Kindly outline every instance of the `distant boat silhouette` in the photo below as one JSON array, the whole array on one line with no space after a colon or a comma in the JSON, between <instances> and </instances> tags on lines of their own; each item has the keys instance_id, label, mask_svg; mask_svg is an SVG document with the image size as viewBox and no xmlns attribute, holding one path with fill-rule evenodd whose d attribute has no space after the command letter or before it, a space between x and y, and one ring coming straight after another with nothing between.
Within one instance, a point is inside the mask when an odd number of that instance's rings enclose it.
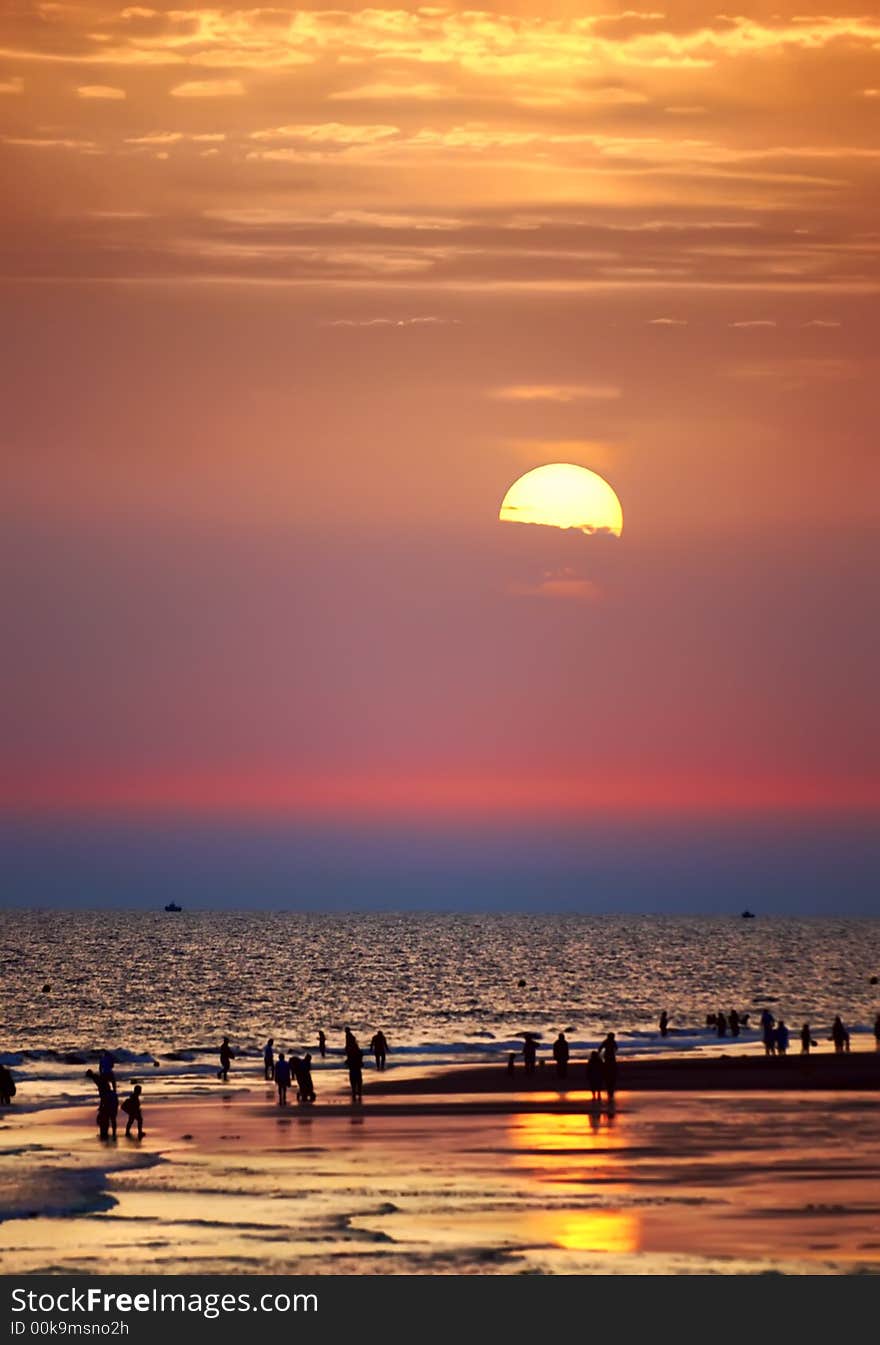
<instances>
[{"instance_id":1,"label":"distant boat silhouette","mask_svg":"<svg viewBox=\"0 0 880 1345\"><path fill-rule=\"evenodd\" d=\"M747 909L746 909L741 912L741 918L746 919L752 919L756 918L754 913Z\"/></svg>"},{"instance_id":2,"label":"distant boat silhouette","mask_svg":"<svg viewBox=\"0 0 880 1345\"><path fill-rule=\"evenodd\" d=\"M167 912L181 912L183 908L177 904L173 901L172 901L165 905L164 910Z\"/></svg>"}]
</instances>

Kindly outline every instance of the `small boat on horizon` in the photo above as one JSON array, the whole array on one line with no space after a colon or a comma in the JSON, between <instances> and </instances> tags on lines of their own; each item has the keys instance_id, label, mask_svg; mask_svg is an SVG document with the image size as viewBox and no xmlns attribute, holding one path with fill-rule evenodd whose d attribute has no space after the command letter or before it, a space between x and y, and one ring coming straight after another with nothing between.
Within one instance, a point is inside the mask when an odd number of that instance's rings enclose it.
<instances>
[{"instance_id":1,"label":"small boat on horizon","mask_svg":"<svg viewBox=\"0 0 880 1345\"><path fill-rule=\"evenodd\" d=\"M752 919L756 918L754 913L749 910L750 909L746 909L741 912L741 918L746 919Z\"/></svg>"},{"instance_id":2,"label":"small boat on horizon","mask_svg":"<svg viewBox=\"0 0 880 1345\"><path fill-rule=\"evenodd\" d=\"M164 910L167 912L181 912L183 908L177 904L173 901L172 901L165 905Z\"/></svg>"}]
</instances>

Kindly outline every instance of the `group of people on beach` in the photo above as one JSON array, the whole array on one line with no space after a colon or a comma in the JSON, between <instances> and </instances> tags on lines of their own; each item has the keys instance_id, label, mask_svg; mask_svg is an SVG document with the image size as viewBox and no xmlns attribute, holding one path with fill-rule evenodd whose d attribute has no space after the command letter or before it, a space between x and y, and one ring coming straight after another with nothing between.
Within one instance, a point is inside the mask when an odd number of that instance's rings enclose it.
<instances>
[{"instance_id":1,"label":"group of people on beach","mask_svg":"<svg viewBox=\"0 0 880 1345\"><path fill-rule=\"evenodd\" d=\"M591 1091L593 1101L601 1100L602 1091L606 1093L609 1102L613 1102L616 1089L617 1067L617 1042L614 1032L609 1032L599 1047L592 1051L586 1064L587 1084ZM563 1030L553 1043L552 1053L555 1064L556 1077L560 1079L567 1078L570 1055L570 1046ZM535 1034L526 1032L524 1036L522 1052L524 1071L526 1075L534 1075L537 1065L537 1040ZM508 1056L507 1069L509 1075L515 1074L517 1052L510 1052Z\"/></svg>"},{"instance_id":2,"label":"group of people on beach","mask_svg":"<svg viewBox=\"0 0 880 1345\"><path fill-rule=\"evenodd\" d=\"M783 1018L776 1020L767 1008L762 1011L760 1021L765 1055L782 1057L787 1056L790 1042L790 1032ZM838 1014L833 1021L829 1038L833 1042L835 1054L842 1054L850 1051L850 1035L841 1018ZM818 1046L817 1040L813 1037L810 1022L803 1022L799 1035L802 1055L809 1055L812 1049ZM878 1048L880 1050L880 1014L878 1014L874 1026L874 1033Z\"/></svg>"},{"instance_id":3,"label":"group of people on beach","mask_svg":"<svg viewBox=\"0 0 880 1345\"><path fill-rule=\"evenodd\" d=\"M132 1138L132 1127L137 1126L137 1140L142 1139L144 1134L141 1102L142 1086L134 1083L131 1093L120 1104L115 1074L115 1058L110 1050L105 1050L101 1055L97 1072L91 1069L86 1071L86 1075L95 1085L98 1091L98 1107L96 1119L101 1140L117 1139L117 1117L120 1107L127 1116L125 1131L126 1138Z\"/></svg>"},{"instance_id":4,"label":"group of people on beach","mask_svg":"<svg viewBox=\"0 0 880 1345\"><path fill-rule=\"evenodd\" d=\"M264 1077L267 1082L275 1082L279 1106L286 1106L288 1090L295 1084L297 1101L304 1104L314 1103L316 1098L311 1069L313 1056L308 1050L304 1054L276 1052L274 1038L269 1037L263 1051ZM353 1103L362 1101L364 1053L351 1029L345 1025L344 1052ZM370 1047L378 1072L385 1069L389 1046L384 1032L380 1028L371 1038ZM219 1050L220 1067L216 1076L224 1082L228 1081L229 1073L235 1054L228 1037L224 1037ZM321 1029L318 1033L318 1051L322 1058L327 1055L326 1034Z\"/></svg>"},{"instance_id":5,"label":"group of people on beach","mask_svg":"<svg viewBox=\"0 0 880 1345\"><path fill-rule=\"evenodd\" d=\"M143 1139L142 1085L134 1083L128 1096L120 1102L115 1075L115 1057L106 1049L101 1055L97 1071L90 1069L85 1072L98 1091L97 1125L102 1140L116 1139L119 1108L126 1114L125 1136L132 1139L132 1129ZM276 1053L274 1039L269 1037L263 1050L264 1078L276 1086L279 1106L286 1106L289 1089L295 1085L297 1102L308 1105L317 1101L311 1071L312 1053ZM605 1093L610 1103L614 1101L617 1077L617 1042L614 1032L609 1032L598 1048L591 1051L586 1063L587 1085L595 1102ZM782 1016L777 1020L766 1006L760 1013L761 1038L766 1056L785 1057L788 1053L792 1035ZM362 1102L364 1052L351 1028L345 1025L343 1051L353 1103ZM749 1015L734 1010L707 1015L707 1026L714 1026L719 1036L736 1036L748 1025ZM571 1046L562 1030L553 1043L552 1054L557 1079L568 1078ZM521 1051L525 1075L533 1075L538 1065L537 1033L525 1032ZM837 1055L850 1052L850 1034L839 1014L833 1020L829 1036ZM389 1049L385 1033L380 1029L373 1034L369 1046L377 1071L384 1071ZM218 1079L227 1082L235 1054L228 1036L224 1036L219 1051ZM0 1063L0 1106L10 1106L17 1086L8 1067ZM799 1033L801 1055L808 1055L818 1045L809 1022L804 1022ZM666 1038L669 1033L669 1015L664 1009L659 1018L660 1036ZM322 1059L327 1053L326 1034L321 1030L317 1035L317 1048ZM876 1046L880 1052L880 1012L872 1025ZM508 1053L507 1074L515 1074L517 1052Z\"/></svg>"}]
</instances>

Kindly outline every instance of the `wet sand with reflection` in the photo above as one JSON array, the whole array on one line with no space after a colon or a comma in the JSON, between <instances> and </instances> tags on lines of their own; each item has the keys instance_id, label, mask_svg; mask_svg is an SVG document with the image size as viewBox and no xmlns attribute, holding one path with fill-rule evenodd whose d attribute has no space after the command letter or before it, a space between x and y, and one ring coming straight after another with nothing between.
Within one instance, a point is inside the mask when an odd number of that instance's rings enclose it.
<instances>
[{"instance_id":1,"label":"wet sand with reflection","mask_svg":"<svg viewBox=\"0 0 880 1345\"><path fill-rule=\"evenodd\" d=\"M880 1099L876 1094L622 1095L616 1112L591 1108L585 1095L545 1093L502 1099L493 1112L463 1096L447 1096L440 1114L420 1100L350 1109L341 1096L311 1111L293 1106L281 1113L266 1088L190 1099L167 1099L146 1108L145 1142L101 1146L90 1130L93 1108L56 1109L8 1118L0 1133L0 1201L7 1216L0 1226L0 1256L8 1273L46 1270L123 1272L358 1273L686 1273L778 1270L827 1273L880 1267Z\"/></svg>"}]
</instances>

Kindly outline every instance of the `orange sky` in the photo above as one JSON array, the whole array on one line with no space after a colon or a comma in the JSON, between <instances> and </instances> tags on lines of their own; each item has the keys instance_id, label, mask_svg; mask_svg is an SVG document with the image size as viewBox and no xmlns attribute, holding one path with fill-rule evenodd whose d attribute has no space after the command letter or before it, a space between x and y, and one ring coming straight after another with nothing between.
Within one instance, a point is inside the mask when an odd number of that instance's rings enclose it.
<instances>
[{"instance_id":1,"label":"orange sky","mask_svg":"<svg viewBox=\"0 0 880 1345\"><path fill-rule=\"evenodd\" d=\"M749 4L728 18L696 0L647 11L526 1L487 8L198 9L16 1L0 14L0 169L6 186L0 252L7 353L0 371L2 453L2 808L329 812L601 812L876 811L880 797L876 580L880 491L876 435L880 21L849 6ZM497 523L498 504L517 474L554 459L584 464L606 476L622 500L626 528L619 542Z\"/></svg>"}]
</instances>

